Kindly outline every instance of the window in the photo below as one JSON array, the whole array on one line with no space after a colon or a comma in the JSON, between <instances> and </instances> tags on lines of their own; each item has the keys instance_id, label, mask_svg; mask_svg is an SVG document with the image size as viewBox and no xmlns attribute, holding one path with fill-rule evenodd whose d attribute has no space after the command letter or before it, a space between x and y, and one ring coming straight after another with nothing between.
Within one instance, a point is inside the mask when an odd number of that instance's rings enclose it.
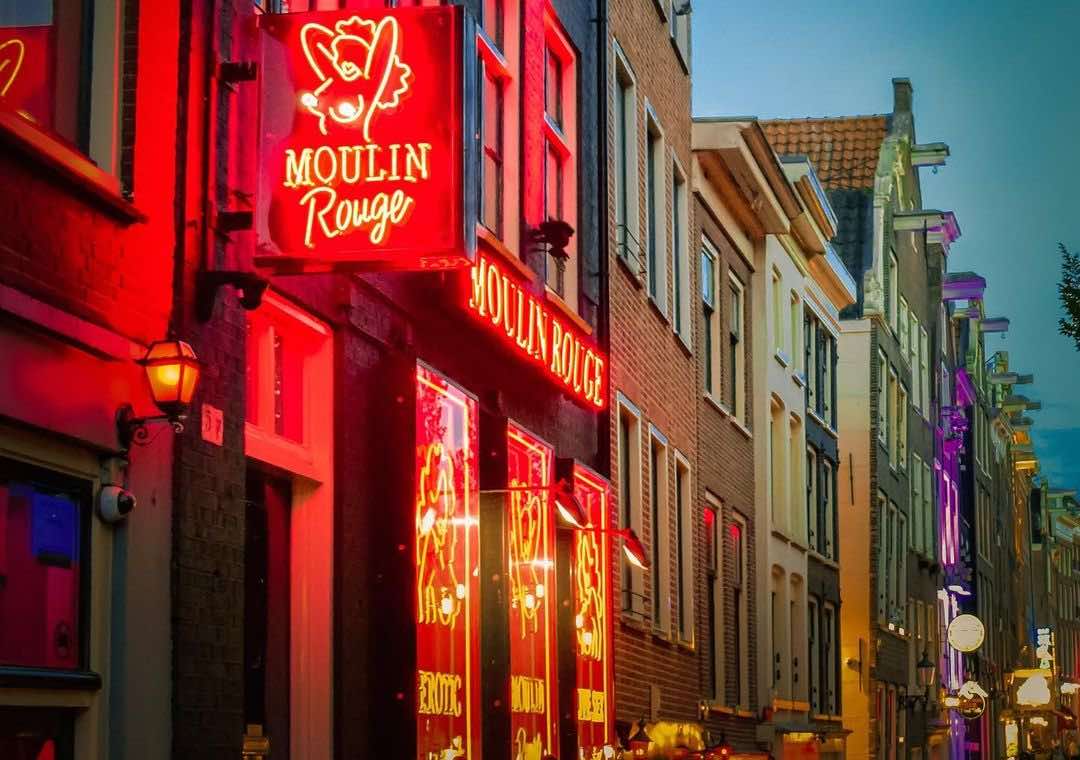
<instances>
[{"instance_id":1,"label":"window","mask_svg":"<svg viewBox=\"0 0 1080 760\"><path fill-rule=\"evenodd\" d=\"M704 545L704 564L706 575L706 636L708 677L706 692L710 701L722 701L723 663L724 642L720 637L723 630L721 604L722 594L720 569L721 565L719 536L721 511L718 501L710 494L706 494L707 503L703 511Z\"/></svg>"},{"instance_id":2,"label":"window","mask_svg":"<svg viewBox=\"0 0 1080 760\"><path fill-rule=\"evenodd\" d=\"M565 221L572 227L577 227L576 196L576 152L577 134L575 53L550 9L545 15L544 88L545 109L543 122L544 146L544 219ZM548 253L546 260L546 284L575 310L578 303L578 263L574 248L575 235L571 237L565 256L558 256Z\"/></svg>"},{"instance_id":3,"label":"window","mask_svg":"<svg viewBox=\"0 0 1080 760\"><path fill-rule=\"evenodd\" d=\"M615 137L614 154L615 213L617 254L639 278L644 274L641 246L638 236L638 168L636 88L634 78L628 62L617 43L614 43L613 129Z\"/></svg>"},{"instance_id":4,"label":"window","mask_svg":"<svg viewBox=\"0 0 1080 760\"><path fill-rule=\"evenodd\" d=\"M910 499L912 519L912 549L918 553L923 553L923 542L924 530L922 524L924 517L922 498L922 459L916 454L912 452L909 473L911 495Z\"/></svg>"},{"instance_id":5,"label":"window","mask_svg":"<svg viewBox=\"0 0 1080 760\"><path fill-rule=\"evenodd\" d=\"M690 14L688 9L681 12L681 8L686 5L680 0L666 0L669 4L668 16L671 41L684 68L689 71L691 61L689 52L690 42Z\"/></svg>"},{"instance_id":6,"label":"window","mask_svg":"<svg viewBox=\"0 0 1080 760\"><path fill-rule=\"evenodd\" d=\"M907 544L908 532L906 526L906 517L894 504L890 504L896 523L895 531L896 547L894 559L895 563L894 574L895 584L894 597L897 608L894 614L894 618L899 626L906 626L907 576L906 568L908 551Z\"/></svg>"},{"instance_id":7,"label":"window","mask_svg":"<svg viewBox=\"0 0 1080 760\"><path fill-rule=\"evenodd\" d=\"M802 333L800 329L802 311L801 302L795 291L791 291L790 298L790 323L789 327L790 337L789 355L793 364L793 372L797 375L802 375L805 381L805 368L800 340Z\"/></svg>"},{"instance_id":8,"label":"window","mask_svg":"<svg viewBox=\"0 0 1080 760\"><path fill-rule=\"evenodd\" d=\"M877 499L878 527L880 545L877 554L878 559L877 572L878 622L883 625L888 622L889 592L888 594L890 558L888 551L890 544L888 533L889 516L887 499L883 493L879 491Z\"/></svg>"},{"instance_id":9,"label":"window","mask_svg":"<svg viewBox=\"0 0 1080 760\"><path fill-rule=\"evenodd\" d=\"M818 459L816 451L810 445L806 449L806 476L805 480L806 508L806 521L808 528L808 546L816 551L819 542L818 529L818 519L819 515L818 504L818 491L817 487L818 477Z\"/></svg>"},{"instance_id":10,"label":"window","mask_svg":"<svg viewBox=\"0 0 1080 760\"><path fill-rule=\"evenodd\" d=\"M90 153L90 113L91 83L86 73L92 71L93 45L93 28L86 23L92 16L86 6L89 0L57 0L53 3L39 0L35 2L5 2L0 5L0 45L4 45L14 70L3 75L7 84L4 89L3 108L18 113L47 132L55 134L84 153Z\"/></svg>"},{"instance_id":11,"label":"window","mask_svg":"<svg viewBox=\"0 0 1080 760\"><path fill-rule=\"evenodd\" d=\"M744 359L745 353L742 343L744 316L744 289L742 284L734 275L729 273L728 360L728 369L727 402L734 417L745 424L745 376Z\"/></svg>"},{"instance_id":12,"label":"window","mask_svg":"<svg viewBox=\"0 0 1080 760\"><path fill-rule=\"evenodd\" d=\"M707 394L717 396L720 377L720 328L716 297L716 281L717 255L710 243L703 237L701 256L701 278L703 317L704 387Z\"/></svg>"},{"instance_id":13,"label":"window","mask_svg":"<svg viewBox=\"0 0 1080 760\"><path fill-rule=\"evenodd\" d=\"M818 552L829 559L836 559L836 465L823 457L819 462L820 466L819 485L821 509L821 519L818 532L819 537L818 544Z\"/></svg>"},{"instance_id":14,"label":"window","mask_svg":"<svg viewBox=\"0 0 1080 760\"><path fill-rule=\"evenodd\" d=\"M770 297L771 297L773 346L777 355L783 355L784 337L784 322L782 316L783 301L782 303L781 277L779 271L774 269L772 273Z\"/></svg>"},{"instance_id":15,"label":"window","mask_svg":"<svg viewBox=\"0 0 1080 760\"><path fill-rule=\"evenodd\" d=\"M909 328L910 344L908 352L908 360L911 371L912 382L913 386L911 402L917 411L922 411L922 389L923 377L920 371L919 357L920 333L919 320L912 311L909 318L910 322Z\"/></svg>"},{"instance_id":16,"label":"window","mask_svg":"<svg viewBox=\"0 0 1080 760\"><path fill-rule=\"evenodd\" d=\"M655 114L647 106L646 121L646 233L644 237L647 255L648 293L663 313L667 314L667 283L665 218L666 202L666 166L663 134Z\"/></svg>"},{"instance_id":17,"label":"window","mask_svg":"<svg viewBox=\"0 0 1080 760\"><path fill-rule=\"evenodd\" d=\"M906 361L908 359L910 347L910 313L907 301L903 296L899 296L898 331L898 335L901 354Z\"/></svg>"},{"instance_id":18,"label":"window","mask_svg":"<svg viewBox=\"0 0 1080 760\"><path fill-rule=\"evenodd\" d=\"M807 410L818 411L818 400L817 395L818 385L815 381L818 372L817 353L817 320L808 309L803 317L803 336L804 356L803 361L805 370L806 384L805 392Z\"/></svg>"},{"instance_id":19,"label":"window","mask_svg":"<svg viewBox=\"0 0 1080 760\"><path fill-rule=\"evenodd\" d=\"M888 446L888 410L889 406L887 395L888 373L888 364L884 354L879 351L878 358L877 385L877 430L879 442Z\"/></svg>"},{"instance_id":20,"label":"window","mask_svg":"<svg viewBox=\"0 0 1080 760\"><path fill-rule=\"evenodd\" d=\"M924 550L929 558L933 559L936 555L935 531L937 516L934 506L935 500L934 488L932 486L930 463L922 462L922 505L923 517L922 521Z\"/></svg>"},{"instance_id":21,"label":"window","mask_svg":"<svg viewBox=\"0 0 1080 760\"><path fill-rule=\"evenodd\" d=\"M691 506L692 491L689 462L680 454L676 452L675 458L676 514L676 530L678 627L680 641L694 643L694 620L693 597L694 578L693 573L693 544Z\"/></svg>"},{"instance_id":22,"label":"window","mask_svg":"<svg viewBox=\"0 0 1080 760\"><path fill-rule=\"evenodd\" d=\"M888 378L887 398L888 432L888 442L889 462L892 469L896 469L899 450L898 444L899 440L899 426L897 418L898 402L898 383L895 371L890 366Z\"/></svg>"},{"instance_id":23,"label":"window","mask_svg":"<svg viewBox=\"0 0 1080 760\"><path fill-rule=\"evenodd\" d=\"M641 534L643 519L641 501L641 428L640 415L635 407L619 395L618 402L618 486L620 527L633 529L636 533ZM623 611L644 618L643 571L623 561L621 580Z\"/></svg>"},{"instance_id":24,"label":"window","mask_svg":"<svg viewBox=\"0 0 1080 760\"><path fill-rule=\"evenodd\" d=\"M667 441L655 428L651 428L650 443L650 504L652 559L651 565L652 581L652 619L654 627L663 632L670 631L671 600L670 595L669 558L670 536L668 502L668 458Z\"/></svg>"},{"instance_id":25,"label":"window","mask_svg":"<svg viewBox=\"0 0 1080 760\"><path fill-rule=\"evenodd\" d=\"M785 498L785 483L787 470L786 459L784 448L787 440L787 432L784 425L785 410L773 399L771 407L771 415L769 435L770 477L769 497L773 528L782 531L787 531L787 522L784 508Z\"/></svg>"},{"instance_id":26,"label":"window","mask_svg":"<svg viewBox=\"0 0 1080 760\"><path fill-rule=\"evenodd\" d=\"M795 502L786 511L788 518L792 522L787 525L793 537L805 545L807 533L807 527L804 513L797 508L797 500L805 488L804 457L800 456L805 446L801 420L791 415L789 429L789 441L787 446L790 484L788 493L790 500Z\"/></svg>"},{"instance_id":27,"label":"window","mask_svg":"<svg viewBox=\"0 0 1080 760\"><path fill-rule=\"evenodd\" d=\"M825 655L823 663L825 693L823 706L826 714L834 716L841 714L838 678L839 666L838 652L840 639L839 627L840 623L834 604L826 603L823 610L823 619L821 624Z\"/></svg>"},{"instance_id":28,"label":"window","mask_svg":"<svg viewBox=\"0 0 1080 760\"><path fill-rule=\"evenodd\" d=\"M84 607L89 568L87 553L90 534L90 483L6 459L0 459L0 622L0 664L41 669L86 669L87 611ZM0 727L0 748L8 738Z\"/></svg>"},{"instance_id":29,"label":"window","mask_svg":"<svg viewBox=\"0 0 1080 760\"><path fill-rule=\"evenodd\" d=\"M672 166L673 187L672 204L672 246L673 268L673 328L686 345L690 346L691 334L689 317L690 307L691 273L687 248L688 222L688 198L686 177L675 160Z\"/></svg>"},{"instance_id":30,"label":"window","mask_svg":"<svg viewBox=\"0 0 1080 760\"><path fill-rule=\"evenodd\" d=\"M907 417L908 405L908 395L905 387L898 383L897 390L896 426L897 430L897 452L896 461L901 469L905 469L907 465L908 449L908 421Z\"/></svg>"},{"instance_id":31,"label":"window","mask_svg":"<svg viewBox=\"0 0 1080 760\"><path fill-rule=\"evenodd\" d=\"M803 318L803 352L806 370L806 404L808 411L812 411L824 423L835 428L835 413L834 364L836 356L836 339L823 323L813 312L807 309Z\"/></svg>"},{"instance_id":32,"label":"window","mask_svg":"<svg viewBox=\"0 0 1080 760\"><path fill-rule=\"evenodd\" d=\"M514 134L515 109L506 105L514 102L516 47L515 35L507 27L514 22L515 15L506 13L505 0L484 0L482 11L482 33L478 35L479 73L481 84L478 102L482 157L482 180L478 187L480 195L479 204L481 222L496 236L516 250L516 226L510 218L516 211L515 199L508 198L506 167L514 165L510 154L517 150L516 140L507 140L505 136Z\"/></svg>"},{"instance_id":33,"label":"window","mask_svg":"<svg viewBox=\"0 0 1080 760\"><path fill-rule=\"evenodd\" d=\"M747 539L746 524L741 516L733 515L728 531L731 547L728 555L731 559L729 578L731 593L730 624L734 640L732 648L736 665L732 677L734 704L746 708L749 704L750 679L748 673L748 657L747 646L749 642L747 601L749 585L748 576L748 562L746 554Z\"/></svg>"},{"instance_id":34,"label":"window","mask_svg":"<svg viewBox=\"0 0 1080 760\"><path fill-rule=\"evenodd\" d=\"M898 267L895 252L890 252L887 262L886 276L887 300L886 306L888 318L888 322L893 331L894 335L898 333Z\"/></svg>"},{"instance_id":35,"label":"window","mask_svg":"<svg viewBox=\"0 0 1080 760\"><path fill-rule=\"evenodd\" d=\"M821 628L820 607L815 597L810 596L807 603L808 609L807 617L809 660L808 666L809 700L812 715L822 714L822 670L821 666L822 652L820 629Z\"/></svg>"}]
</instances>

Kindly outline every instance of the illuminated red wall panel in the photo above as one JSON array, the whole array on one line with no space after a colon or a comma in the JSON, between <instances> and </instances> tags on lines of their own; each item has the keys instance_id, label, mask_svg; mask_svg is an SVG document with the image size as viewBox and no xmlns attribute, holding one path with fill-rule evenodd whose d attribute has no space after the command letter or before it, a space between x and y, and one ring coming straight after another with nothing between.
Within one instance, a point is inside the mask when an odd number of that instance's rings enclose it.
<instances>
[{"instance_id":1,"label":"illuminated red wall panel","mask_svg":"<svg viewBox=\"0 0 1080 760\"><path fill-rule=\"evenodd\" d=\"M260 18L263 48L260 173L256 224L259 264L278 267L380 269L424 269L467 266L473 249L466 234L463 170L466 158L462 77L465 16L461 7L438 7L267 15Z\"/></svg>"},{"instance_id":2,"label":"illuminated red wall panel","mask_svg":"<svg viewBox=\"0 0 1080 760\"><path fill-rule=\"evenodd\" d=\"M479 597L479 539L477 457L477 402L427 367L416 367L416 481L415 518L417 654L417 760L450 757L471 760L480 758Z\"/></svg>"},{"instance_id":3,"label":"illuminated red wall panel","mask_svg":"<svg viewBox=\"0 0 1080 760\"><path fill-rule=\"evenodd\" d=\"M575 532L571 573L574 610L576 674L576 713L578 724L578 742L584 758L603 757L603 746L613 744L613 717L612 706L613 682L610 556L610 535L598 530L579 530ZM584 508L592 526L606 529L608 525L610 487L606 480L584 467L575 464L573 474L574 492Z\"/></svg>"},{"instance_id":4,"label":"illuminated red wall panel","mask_svg":"<svg viewBox=\"0 0 1080 760\"><path fill-rule=\"evenodd\" d=\"M557 752L557 691L555 682L557 666L554 556L555 552L554 518L548 489L553 481L553 448L510 423L507 429L508 488L512 489L507 498L507 536L510 575L509 644L510 652L511 757L538 760L548 754Z\"/></svg>"}]
</instances>

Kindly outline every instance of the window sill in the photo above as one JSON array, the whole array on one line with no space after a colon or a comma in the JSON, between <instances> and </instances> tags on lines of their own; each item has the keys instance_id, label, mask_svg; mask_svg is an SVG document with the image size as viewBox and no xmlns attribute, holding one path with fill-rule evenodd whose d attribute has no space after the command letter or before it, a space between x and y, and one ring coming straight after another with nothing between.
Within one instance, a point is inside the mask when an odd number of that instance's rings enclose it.
<instances>
[{"instance_id":1,"label":"window sill","mask_svg":"<svg viewBox=\"0 0 1080 760\"><path fill-rule=\"evenodd\" d=\"M672 18L669 22L672 28L669 32L669 40L671 44L678 62L686 75L690 76L690 65L685 54L676 37L670 34L677 26L677 18Z\"/></svg>"},{"instance_id":2,"label":"window sill","mask_svg":"<svg viewBox=\"0 0 1080 760\"><path fill-rule=\"evenodd\" d=\"M825 430L825 432L834 438L838 438L838 433L831 423L827 422L816 413L815 411L808 409L807 412L810 417L817 422L820 427Z\"/></svg>"},{"instance_id":3,"label":"window sill","mask_svg":"<svg viewBox=\"0 0 1080 760\"><path fill-rule=\"evenodd\" d=\"M730 419L732 425L749 440L753 439L752 431L733 415L732 415Z\"/></svg>"},{"instance_id":4,"label":"window sill","mask_svg":"<svg viewBox=\"0 0 1080 760\"><path fill-rule=\"evenodd\" d=\"M709 391L705 391L702 396L718 411L727 418L732 419L732 412L724 403L719 400Z\"/></svg>"},{"instance_id":5,"label":"window sill","mask_svg":"<svg viewBox=\"0 0 1080 760\"><path fill-rule=\"evenodd\" d=\"M530 284L536 281L537 275L530 267L510 250L495 233L481 223L477 223L476 230L478 239L485 245L487 249L496 254L506 263L516 270L519 275Z\"/></svg>"},{"instance_id":6,"label":"window sill","mask_svg":"<svg viewBox=\"0 0 1080 760\"><path fill-rule=\"evenodd\" d=\"M648 301L650 305L656 313L665 324L670 324L670 318L665 310L656 299L651 292L648 296Z\"/></svg>"},{"instance_id":7,"label":"window sill","mask_svg":"<svg viewBox=\"0 0 1080 760\"><path fill-rule=\"evenodd\" d=\"M25 688L58 690L100 691L102 687L101 675L91 671L3 666L0 670L0 688Z\"/></svg>"},{"instance_id":8,"label":"window sill","mask_svg":"<svg viewBox=\"0 0 1080 760\"><path fill-rule=\"evenodd\" d=\"M628 609L624 609L620 611L619 620L621 627L638 633L643 635L647 632L647 628L643 619L644 613Z\"/></svg>"},{"instance_id":9,"label":"window sill","mask_svg":"<svg viewBox=\"0 0 1080 760\"><path fill-rule=\"evenodd\" d=\"M643 279L640 272L635 272L630 261L626 257L616 254L615 258L619 263L624 272L630 279L636 289L641 290L644 286Z\"/></svg>"},{"instance_id":10,"label":"window sill","mask_svg":"<svg viewBox=\"0 0 1080 760\"><path fill-rule=\"evenodd\" d=\"M548 286L545 285L545 291L546 299L556 310L560 312L580 330L587 335L592 335L593 329L562 297Z\"/></svg>"},{"instance_id":11,"label":"window sill","mask_svg":"<svg viewBox=\"0 0 1080 760\"><path fill-rule=\"evenodd\" d=\"M692 641L688 641L681 638L676 641L677 648L687 653L696 653L696 645Z\"/></svg>"},{"instance_id":12,"label":"window sill","mask_svg":"<svg viewBox=\"0 0 1080 760\"><path fill-rule=\"evenodd\" d=\"M793 382L801 388L806 388L806 380L805 375L801 372L797 371L792 373L792 378Z\"/></svg>"},{"instance_id":13,"label":"window sill","mask_svg":"<svg viewBox=\"0 0 1080 760\"><path fill-rule=\"evenodd\" d=\"M826 556L811 548L808 553L810 557L822 564L830 568L839 571L839 566L838 562Z\"/></svg>"},{"instance_id":14,"label":"window sill","mask_svg":"<svg viewBox=\"0 0 1080 760\"><path fill-rule=\"evenodd\" d=\"M102 170L86 157L19 115L10 111L0 110L0 138L34 160L49 166L53 171L77 190L89 196L125 223L145 222L148 218L121 194L118 179Z\"/></svg>"},{"instance_id":15,"label":"window sill","mask_svg":"<svg viewBox=\"0 0 1080 760\"><path fill-rule=\"evenodd\" d=\"M777 348L774 353L774 357L779 364L786 369L790 367L790 360L786 353L781 349Z\"/></svg>"},{"instance_id":16,"label":"window sill","mask_svg":"<svg viewBox=\"0 0 1080 760\"><path fill-rule=\"evenodd\" d=\"M673 329L673 332L677 340L676 342L688 357L693 357L693 350L687 337L685 336L677 330Z\"/></svg>"}]
</instances>

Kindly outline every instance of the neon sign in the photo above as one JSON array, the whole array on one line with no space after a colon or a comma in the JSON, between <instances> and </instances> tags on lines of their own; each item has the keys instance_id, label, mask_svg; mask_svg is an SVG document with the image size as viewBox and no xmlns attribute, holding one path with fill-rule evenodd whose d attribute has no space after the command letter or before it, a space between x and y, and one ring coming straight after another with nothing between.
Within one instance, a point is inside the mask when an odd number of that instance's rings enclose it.
<instances>
[{"instance_id":1,"label":"neon sign","mask_svg":"<svg viewBox=\"0 0 1080 760\"><path fill-rule=\"evenodd\" d=\"M541 367L552 378L566 388L572 397L594 409L604 409L607 404L607 363L605 357L580 332L516 279L509 276L495 260L481 254L470 271L468 301L469 311L503 336L513 348Z\"/></svg>"},{"instance_id":2,"label":"neon sign","mask_svg":"<svg viewBox=\"0 0 1080 760\"><path fill-rule=\"evenodd\" d=\"M587 758L603 756L605 748L614 743L610 698L613 690L613 675L611 654L612 628L609 604L611 596L611 562L609 533L587 529L574 532L572 578L576 641L576 686L578 739L581 756ZM592 528L608 528L610 504L610 487L603 477L576 463L573 468L573 485L575 495L584 508Z\"/></svg>"},{"instance_id":3,"label":"neon sign","mask_svg":"<svg viewBox=\"0 0 1080 760\"><path fill-rule=\"evenodd\" d=\"M512 490L507 497L510 596L509 623L510 651L511 756L523 760L537 760L556 751L557 732L556 651L556 628L554 556L555 544L553 507L547 490L553 481L553 449L514 424L509 424L507 431L507 483Z\"/></svg>"},{"instance_id":4,"label":"neon sign","mask_svg":"<svg viewBox=\"0 0 1080 760\"><path fill-rule=\"evenodd\" d=\"M465 17L459 6L368 11L270 14L259 17L263 40L260 182L256 212L257 264L286 270L363 269L433 269L468 266L472 258L474 222L465 220L463 171L472 148L466 138L462 69Z\"/></svg>"},{"instance_id":5,"label":"neon sign","mask_svg":"<svg viewBox=\"0 0 1080 760\"><path fill-rule=\"evenodd\" d=\"M471 759L480 757L479 664L479 537L477 463L477 402L427 367L416 367L415 611L417 626L417 760Z\"/></svg>"}]
</instances>

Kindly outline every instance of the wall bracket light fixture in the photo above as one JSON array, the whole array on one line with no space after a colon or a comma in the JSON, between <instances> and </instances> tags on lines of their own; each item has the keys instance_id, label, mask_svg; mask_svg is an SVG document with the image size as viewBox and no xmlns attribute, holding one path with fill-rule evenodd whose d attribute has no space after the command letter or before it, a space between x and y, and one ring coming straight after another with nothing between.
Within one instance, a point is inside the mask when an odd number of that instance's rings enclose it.
<instances>
[{"instance_id":1,"label":"wall bracket light fixture","mask_svg":"<svg viewBox=\"0 0 1080 760\"><path fill-rule=\"evenodd\" d=\"M153 416L137 417L131 404L123 404L116 412L117 436L121 449L126 452L133 443L143 445L150 439L147 425L160 422L169 422L177 433L183 430L182 422L185 418L198 383L201 367L197 357L190 345L180 340L171 339L152 343L143 358L136 362L144 368L152 399L162 414Z\"/></svg>"}]
</instances>

